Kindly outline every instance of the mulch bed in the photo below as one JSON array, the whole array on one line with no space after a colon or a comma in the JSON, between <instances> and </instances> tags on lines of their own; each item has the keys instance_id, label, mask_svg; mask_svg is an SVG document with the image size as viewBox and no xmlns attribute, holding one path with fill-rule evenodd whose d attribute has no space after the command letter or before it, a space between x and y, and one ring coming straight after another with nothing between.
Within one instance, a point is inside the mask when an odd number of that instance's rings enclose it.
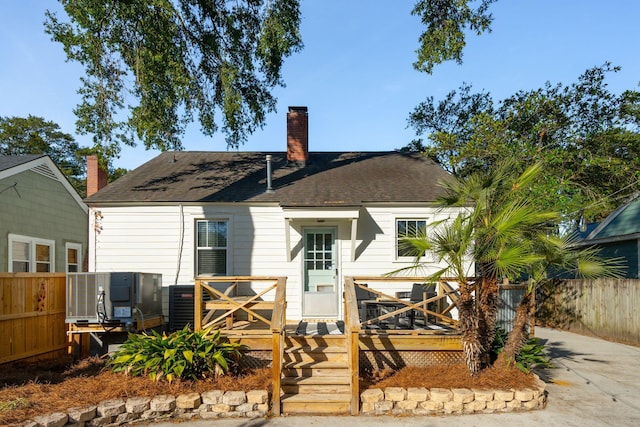
<instances>
[{"instance_id":1,"label":"mulch bed","mask_svg":"<svg viewBox=\"0 0 640 427\"><path fill-rule=\"evenodd\" d=\"M69 361L7 364L0 366L0 425L9 425L19 423L37 416L55 412L65 412L68 408L96 404L103 400L133 397L151 397L162 394L178 395L189 392L202 392L210 390L236 391L265 390L271 391L271 370L267 368L253 370L237 375L230 375L196 381L153 381L145 377L131 377L104 370L104 360L94 357L73 364ZM495 389L530 388L535 385L535 378L512 367L488 368L473 378L464 365L448 365L423 368L405 368L398 371L384 370L370 373L360 379L360 391L370 388L401 387L452 388L491 388Z\"/></svg>"}]
</instances>

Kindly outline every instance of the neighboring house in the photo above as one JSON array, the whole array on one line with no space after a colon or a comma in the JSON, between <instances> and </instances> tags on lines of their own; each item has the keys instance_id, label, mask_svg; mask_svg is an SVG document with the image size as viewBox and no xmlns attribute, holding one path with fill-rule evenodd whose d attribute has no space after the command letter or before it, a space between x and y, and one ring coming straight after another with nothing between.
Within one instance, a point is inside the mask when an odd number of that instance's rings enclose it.
<instances>
[{"instance_id":1,"label":"neighboring house","mask_svg":"<svg viewBox=\"0 0 640 427\"><path fill-rule=\"evenodd\" d=\"M600 256L607 258L622 258L626 268L624 278L640 278L640 194L636 194L601 222L590 226L578 246L597 246L600 250Z\"/></svg>"},{"instance_id":2,"label":"neighboring house","mask_svg":"<svg viewBox=\"0 0 640 427\"><path fill-rule=\"evenodd\" d=\"M0 156L0 271L15 272L59 272L82 271L87 250L88 220L88 209L73 187L48 155L22 155L20 156Z\"/></svg>"},{"instance_id":3,"label":"neighboring house","mask_svg":"<svg viewBox=\"0 0 640 427\"><path fill-rule=\"evenodd\" d=\"M90 208L90 271L136 271L162 273L164 286L193 283L195 275L287 276L287 318L342 318L342 277L356 275L379 276L412 264L414 259L398 247L398 239L407 231L424 230L429 222L455 216L459 209L437 210L433 205L441 190L437 183L450 177L438 164L420 155L396 152L308 152L308 119L306 107L290 107L287 117L287 151L268 153L233 152L165 152L85 199ZM435 266L417 273L424 274L437 270Z\"/></svg>"}]
</instances>

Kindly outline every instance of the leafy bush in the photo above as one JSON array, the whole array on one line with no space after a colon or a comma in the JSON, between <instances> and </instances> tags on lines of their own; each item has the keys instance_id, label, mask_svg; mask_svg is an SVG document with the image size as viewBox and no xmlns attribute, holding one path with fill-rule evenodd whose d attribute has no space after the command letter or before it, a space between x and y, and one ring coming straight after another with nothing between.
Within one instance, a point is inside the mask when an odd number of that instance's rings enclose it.
<instances>
[{"instance_id":1,"label":"leafy bush","mask_svg":"<svg viewBox=\"0 0 640 427\"><path fill-rule=\"evenodd\" d=\"M516 367L523 372L528 373L536 366L545 367L553 367L553 366L544 352L544 346L538 338L528 338L522 348L522 351L516 357ZM506 343L509 334L502 328L498 328L497 327L491 353L493 363L502 351Z\"/></svg>"},{"instance_id":2,"label":"leafy bush","mask_svg":"<svg viewBox=\"0 0 640 427\"><path fill-rule=\"evenodd\" d=\"M145 333L139 334L129 334L127 341L115 352L109 358L106 365L114 372L124 372L133 376L149 375L152 380L159 380L164 377L169 382L176 378L197 379L226 374L231 368L237 367L238 360L246 350L246 346L236 343L232 343L218 331L212 333L210 329L194 332L190 332L188 325L181 330L168 335L154 331L150 335Z\"/></svg>"}]
</instances>

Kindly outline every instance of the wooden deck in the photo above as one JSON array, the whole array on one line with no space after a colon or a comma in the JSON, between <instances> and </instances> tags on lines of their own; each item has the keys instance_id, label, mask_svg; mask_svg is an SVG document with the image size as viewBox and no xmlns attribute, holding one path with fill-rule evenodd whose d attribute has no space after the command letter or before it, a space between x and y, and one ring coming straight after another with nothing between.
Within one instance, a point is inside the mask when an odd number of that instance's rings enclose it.
<instances>
[{"instance_id":1,"label":"wooden deck","mask_svg":"<svg viewBox=\"0 0 640 427\"><path fill-rule=\"evenodd\" d=\"M449 363L462 361L462 348L455 320L450 312L456 307L457 295L454 285L444 280L439 283L437 296L413 302L376 290L375 282L424 281L424 278L346 277L344 289L344 333L335 335L297 335L296 330L298 322L286 322L286 277L201 277L196 279L195 296L195 313L206 313L203 317L195 316L195 329L214 328L219 330L232 341L247 345L252 351L266 353L271 365L273 382L272 405L273 414L359 414L359 378L361 370L378 369L385 367L398 368L402 366ZM376 298L394 307L394 311L386 312L362 322L355 288L365 282L369 283L367 290L376 294ZM399 328L400 321L389 327L389 319L420 311L426 323L417 323L411 328ZM202 298L206 292L211 299L207 302Z\"/></svg>"}]
</instances>

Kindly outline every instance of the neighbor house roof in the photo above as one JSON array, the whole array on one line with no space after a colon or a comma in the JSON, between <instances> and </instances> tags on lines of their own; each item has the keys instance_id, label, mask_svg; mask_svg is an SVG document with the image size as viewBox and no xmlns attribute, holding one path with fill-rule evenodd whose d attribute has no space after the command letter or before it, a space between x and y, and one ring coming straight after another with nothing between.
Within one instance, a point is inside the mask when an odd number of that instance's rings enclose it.
<instances>
[{"instance_id":1,"label":"neighbor house roof","mask_svg":"<svg viewBox=\"0 0 640 427\"><path fill-rule=\"evenodd\" d=\"M285 206L358 206L365 202L432 202L442 193L437 183L450 177L438 164L418 154L395 152L364 152L354 153L332 152L310 153L306 165L286 161L286 153L216 152L165 152L120 178L85 200L89 204L141 202L273 202ZM272 192L267 192L266 154L272 155Z\"/></svg>"},{"instance_id":2,"label":"neighbor house roof","mask_svg":"<svg viewBox=\"0 0 640 427\"><path fill-rule=\"evenodd\" d=\"M640 193L636 193L617 209L595 227L579 244L584 244L605 243L611 241L616 241L640 238Z\"/></svg>"},{"instance_id":3,"label":"neighbor house roof","mask_svg":"<svg viewBox=\"0 0 640 427\"><path fill-rule=\"evenodd\" d=\"M49 156L44 154L37 155L24 155L0 156L0 179L4 179L26 171L30 171L59 182L67 191L80 207L87 213L89 209L80 196L57 166Z\"/></svg>"},{"instance_id":4,"label":"neighbor house roof","mask_svg":"<svg viewBox=\"0 0 640 427\"><path fill-rule=\"evenodd\" d=\"M37 155L20 155L4 156L0 156L0 171L4 171L12 168L29 162L36 159L41 158L47 156L43 154Z\"/></svg>"}]
</instances>

